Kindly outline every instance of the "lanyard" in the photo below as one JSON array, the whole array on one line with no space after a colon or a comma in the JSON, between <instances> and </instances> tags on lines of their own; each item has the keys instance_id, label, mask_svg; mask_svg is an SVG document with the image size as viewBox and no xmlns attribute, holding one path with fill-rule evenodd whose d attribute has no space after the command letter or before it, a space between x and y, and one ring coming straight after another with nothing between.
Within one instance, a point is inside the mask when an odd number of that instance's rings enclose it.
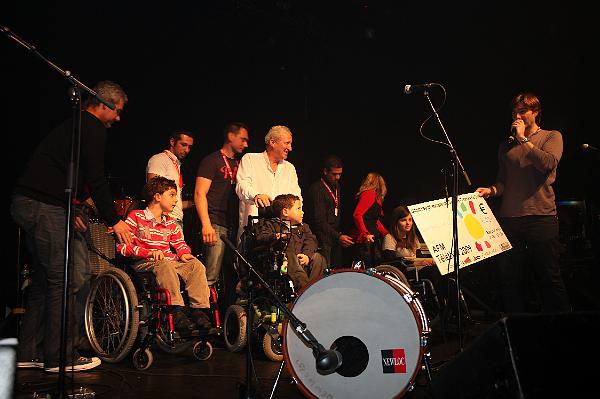
<instances>
[{"instance_id":1,"label":"lanyard","mask_svg":"<svg viewBox=\"0 0 600 399\"><path fill-rule=\"evenodd\" d=\"M338 202L339 200L337 186L336 189L335 196L334 194L322 177L321 180L323 184L326 188L333 199L335 204L335 216L339 215L338 214Z\"/></svg>"},{"instance_id":2,"label":"lanyard","mask_svg":"<svg viewBox=\"0 0 600 399\"><path fill-rule=\"evenodd\" d=\"M231 184L234 184L235 175L237 172L238 166L238 162L236 159L235 171L231 168L226 156L221 148L220 152L222 156L223 160L225 164L225 172L224 177L225 179L229 178Z\"/></svg>"},{"instance_id":3,"label":"lanyard","mask_svg":"<svg viewBox=\"0 0 600 399\"><path fill-rule=\"evenodd\" d=\"M183 180L182 176L178 162L172 158L169 151L165 150L164 151L164 152L168 157L171 161L175 167L179 175L179 187L182 188L183 186Z\"/></svg>"}]
</instances>

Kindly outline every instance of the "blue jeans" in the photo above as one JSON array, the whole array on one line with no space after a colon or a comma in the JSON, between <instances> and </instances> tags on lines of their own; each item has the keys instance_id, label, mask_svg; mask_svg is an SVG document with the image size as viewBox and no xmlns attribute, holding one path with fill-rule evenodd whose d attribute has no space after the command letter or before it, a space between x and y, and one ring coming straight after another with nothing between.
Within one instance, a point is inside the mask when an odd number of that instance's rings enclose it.
<instances>
[{"instance_id":1,"label":"blue jeans","mask_svg":"<svg viewBox=\"0 0 600 399\"><path fill-rule=\"evenodd\" d=\"M218 225L213 223L212 226L216 233L217 237L217 243L213 246L204 245L204 264L206 268L206 275L209 286L213 286L219 279L226 247L224 242L219 238L223 233L229 238L229 229L226 227Z\"/></svg>"},{"instance_id":2,"label":"blue jeans","mask_svg":"<svg viewBox=\"0 0 600 399\"><path fill-rule=\"evenodd\" d=\"M62 207L50 205L18 194L13 196L10 210L14 221L25 232L27 245L32 261L32 281L27 294L26 311L23 318L19 339L18 360L28 360L36 358L44 359L46 367L58 366L60 354L60 340L64 275L65 236L66 226L66 210ZM80 317L74 315L83 315L81 298L77 298L80 291L90 279L89 263L85 262L87 248L83 235L72 230L72 255L70 265L71 276L68 300L70 305L67 321L67 362L80 356L72 343L78 342Z\"/></svg>"},{"instance_id":3,"label":"blue jeans","mask_svg":"<svg viewBox=\"0 0 600 399\"><path fill-rule=\"evenodd\" d=\"M567 312L571 310L564 282L561 274L559 262L559 228L557 216L526 216L510 218L500 218L500 223L513 248L499 256L498 260L501 282L501 293L505 311L509 313L519 313L527 311L526 304L526 293L532 288L538 288L543 312ZM537 287L526 286L527 272L532 272Z\"/></svg>"}]
</instances>

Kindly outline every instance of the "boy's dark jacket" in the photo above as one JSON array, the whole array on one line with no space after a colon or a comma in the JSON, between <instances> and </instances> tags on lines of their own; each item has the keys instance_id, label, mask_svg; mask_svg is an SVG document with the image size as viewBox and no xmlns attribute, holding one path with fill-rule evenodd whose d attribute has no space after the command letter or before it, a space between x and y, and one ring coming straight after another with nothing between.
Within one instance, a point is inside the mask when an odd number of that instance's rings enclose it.
<instances>
[{"instance_id":1,"label":"boy's dark jacket","mask_svg":"<svg viewBox=\"0 0 600 399\"><path fill-rule=\"evenodd\" d=\"M312 232L307 223L291 225L291 234L290 231L290 222L276 217L271 219L263 219L259 221L256 226L256 240L261 243L273 243L287 239L286 233L291 235L286 251L287 254L305 254L312 260L318 248L318 242L316 237ZM283 233L281 239L277 241L276 233Z\"/></svg>"}]
</instances>

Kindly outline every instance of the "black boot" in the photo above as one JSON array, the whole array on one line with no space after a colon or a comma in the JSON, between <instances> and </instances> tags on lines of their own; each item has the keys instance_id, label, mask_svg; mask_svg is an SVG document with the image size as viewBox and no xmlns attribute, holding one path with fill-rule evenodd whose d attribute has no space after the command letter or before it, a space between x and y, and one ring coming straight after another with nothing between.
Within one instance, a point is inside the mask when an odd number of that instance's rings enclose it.
<instances>
[{"instance_id":1,"label":"black boot","mask_svg":"<svg viewBox=\"0 0 600 399\"><path fill-rule=\"evenodd\" d=\"M199 330L204 331L209 331L212 327L209 316L207 314L208 309L192 308L190 314L190 319L195 322Z\"/></svg>"},{"instance_id":2,"label":"black boot","mask_svg":"<svg viewBox=\"0 0 600 399\"><path fill-rule=\"evenodd\" d=\"M179 306L173 306L173 319L174 327L175 331L182 333L189 333L193 331L197 326L185 315L183 311L183 307Z\"/></svg>"}]
</instances>

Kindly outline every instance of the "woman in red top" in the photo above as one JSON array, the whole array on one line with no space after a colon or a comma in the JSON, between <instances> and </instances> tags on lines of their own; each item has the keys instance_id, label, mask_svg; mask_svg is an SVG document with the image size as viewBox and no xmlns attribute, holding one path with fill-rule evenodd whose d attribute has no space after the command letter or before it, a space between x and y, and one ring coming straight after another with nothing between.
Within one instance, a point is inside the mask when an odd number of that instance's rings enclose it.
<instances>
[{"instance_id":1,"label":"woman in red top","mask_svg":"<svg viewBox=\"0 0 600 399\"><path fill-rule=\"evenodd\" d=\"M370 267L377 263L381 257L381 247L382 239L389 233L383 225L382 222L384 214L382 208L382 204L387 192L386 184L383 178L380 174L371 171L362 182L359 190L356 196L357 200L357 204L353 213L354 227L352 230L352 235L357 245L358 255L359 259L363 261L365 267Z\"/></svg>"}]
</instances>

